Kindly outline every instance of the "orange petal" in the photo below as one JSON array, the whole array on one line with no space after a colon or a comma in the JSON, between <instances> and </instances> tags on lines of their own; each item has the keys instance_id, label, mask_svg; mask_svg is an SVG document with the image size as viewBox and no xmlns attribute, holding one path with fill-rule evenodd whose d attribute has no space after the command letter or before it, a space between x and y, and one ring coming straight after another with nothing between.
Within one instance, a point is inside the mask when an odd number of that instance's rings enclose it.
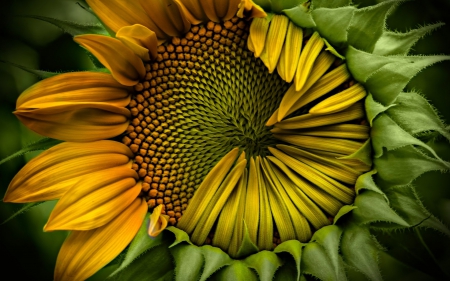
<instances>
[{"instance_id":1,"label":"orange petal","mask_svg":"<svg viewBox=\"0 0 450 281\"><path fill-rule=\"evenodd\" d=\"M226 21L230 19L236 15L238 11L238 7L241 1L242 0L223 0L219 1L213 0L199 0L203 8L205 13L210 20L216 22Z\"/></svg>"},{"instance_id":2,"label":"orange petal","mask_svg":"<svg viewBox=\"0 0 450 281\"><path fill-rule=\"evenodd\" d=\"M152 237L156 237L166 228L168 224L169 216L167 215L161 214L163 205L161 204L154 208L153 212L150 216L150 219L148 229L148 235Z\"/></svg>"},{"instance_id":3,"label":"orange petal","mask_svg":"<svg viewBox=\"0 0 450 281\"><path fill-rule=\"evenodd\" d=\"M142 187L141 183L136 184L137 173L128 166L130 165L125 165L90 174L89 176L82 179L61 197L51 214L47 223L44 227L44 231L65 230L90 230L102 226L118 215L135 200L141 191Z\"/></svg>"},{"instance_id":4,"label":"orange petal","mask_svg":"<svg viewBox=\"0 0 450 281\"><path fill-rule=\"evenodd\" d=\"M90 52L107 68L111 71L113 77L120 83L127 86L132 86L138 83L138 81L144 77L146 73L142 60L131 50L119 40L111 37L99 35L82 35L74 37L75 42L76 42L84 47Z\"/></svg>"},{"instance_id":5,"label":"orange petal","mask_svg":"<svg viewBox=\"0 0 450 281\"><path fill-rule=\"evenodd\" d=\"M121 253L134 237L138 231L143 221L148 208L146 202L140 198L136 198L133 203L115 218L105 225L96 229L85 231L73 231L64 242L57 257L54 280L84 280L91 276Z\"/></svg>"},{"instance_id":6,"label":"orange petal","mask_svg":"<svg viewBox=\"0 0 450 281\"><path fill-rule=\"evenodd\" d=\"M208 18L204 12L203 8L201 4L201 0L175 0L179 5L180 10L184 13L189 22L195 25L208 21Z\"/></svg>"},{"instance_id":7,"label":"orange petal","mask_svg":"<svg viewBox=\"0 0 450 281\"><path fill-rule=\"evenodd\" d=\"M83 142L95 141L114 137L124 132L129 124L130 113L128 109L107 104L83 103L73 104L75 105L57 106L49 108L26 110L17 109L14 113L22 123L32 130L42 135L53 138L66 141Z\"/></svg>"},{"instance_id":8,"label":"orange petal","mask_svg":"<svg viewBox=\"0 0 450 281\"><path fill-rule=\"evenodd\" d=\"M11 202L22 203L53 200L59 198L81 179L88 177L94 172L125 165L131 166L130 159L134 155L128 147L121 143L113 141L104 140L90 143L61 143L45 151L25 165L16 175L11 182L7 190L3 202Z\"/></svg>"},{"instance_id":9,"label":"orange petal","mask_svg":"<svg viewBox=\"0 0 450 281\"><path fill-rule=\"evenodd\" d=\"M245 18L249 19L256 18L263 18L267 16L265 12L260 6L256 4L251 0L241 0L240 4L239 5L239 9L237 12L237 16L241 18Z\"/></svg>"},{"instance_id":10,"label":"orange petal","mask_svg":"<svg viewBox=\"0 0 450 281\"><path fill-rule=\"evenodd\" d=\"M166 34L171 37L183 35L188 32L191 26L183 10L180 10L180 5L172 0L139 0L140 4L155 24Z\"/></svg>"},{"instance_id":11,"label":"orange petal","mask_svg":"<svg viewBox=\"0 0 450 281\"><path fill-rule=\"evenodd\" d=\"M156 34L152 31L146 27L138 24L134 24L136 25L122 27L116 34L116 38L120 40L124 44L128 47L137 55L142 59L146 61L152 59L156 59L157 53L158 42Z\"/></svg>"}]
</instances>

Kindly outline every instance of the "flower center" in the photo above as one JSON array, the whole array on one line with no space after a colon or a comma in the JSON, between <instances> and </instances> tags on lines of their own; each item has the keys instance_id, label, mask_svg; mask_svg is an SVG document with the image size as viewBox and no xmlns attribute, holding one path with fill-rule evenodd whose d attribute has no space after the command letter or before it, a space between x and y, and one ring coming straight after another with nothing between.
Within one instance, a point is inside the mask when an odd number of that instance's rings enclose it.
<instances>
[{"instance_id":1,"label":"flower center","mask_svg":"<svg viewBox=\"0 0 450 281\"><path fill-rule=\"evenodd\" d=\"M189 200L204 177L219 160L234 147L239 147L246 152L248 157L268 154L267 147L278 143L265 123L276 109L289 85L276 74L269 74L265 65L246 48L249 25L246 20L234 18L222 24L209 22L204 26L193 26L184 38L173 38L172 43L159 47L156 62L146 64L146 79L135 87L137 92L129 106L133 118L123 142L136 154L134 167L144 182L144 190L147 194L150 208L164 203L166 214L170 216L169 222L174 225L185 209Z\"/></svg>"}]
</instances>

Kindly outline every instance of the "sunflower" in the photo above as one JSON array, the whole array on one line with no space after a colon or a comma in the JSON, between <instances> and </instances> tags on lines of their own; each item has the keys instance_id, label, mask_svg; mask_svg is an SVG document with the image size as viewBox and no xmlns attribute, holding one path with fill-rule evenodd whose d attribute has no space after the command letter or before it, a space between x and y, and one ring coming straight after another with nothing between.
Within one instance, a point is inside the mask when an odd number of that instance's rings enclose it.
<instances>
[{"instance_id":1,"label":"sunflower","mask_svg":"<svg viewBox=\"0 0 450 281\"><path fill-rule=\"evenodd\" d=\"M60 74L46 79L29 88L18 98L15 114L24 125L41 135L61 141L30 161L12 180L4 198L5 202L26 203L59 199L44 227L44 231L67 230L71 231L60 250L55 267L55 280L85 280L123 253L115 274L123 279L137 279L144 266L152 268L151 279L204 280L210 277L226 280L287 278L298 279L313 276L323 280L347 280L345 266L354 268L373 280L382 279L377 264L379 247L371 237L368 226L384 229L402 229L421 226L434 228L448 234L448 230L419 204L410 182L428 170L446 170L450 166L424 141L432 130L448 138L448 131L424 98L417 94L401 92L411 78L428 65L448 58L444 56L406 56L410 48L430 27L403 34L386 31L384 26L387 15L396 7L398 1L386 1L374 6L358 9L347 1L262 1L240 0L209 1L203 0L107 1L87 0L88 5L113 35L90 34L75 36L74 40L97 58L108 72L77 72Z\"/></svg>"}]
</instances>

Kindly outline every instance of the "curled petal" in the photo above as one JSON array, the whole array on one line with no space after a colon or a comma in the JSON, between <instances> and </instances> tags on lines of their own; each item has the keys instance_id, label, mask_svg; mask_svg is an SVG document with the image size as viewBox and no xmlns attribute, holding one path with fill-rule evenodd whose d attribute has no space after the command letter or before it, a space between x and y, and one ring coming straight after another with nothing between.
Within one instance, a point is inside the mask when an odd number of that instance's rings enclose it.
<instances>
[{"instance_id":1,"label":"curled petal","mask_svg":"<svg viewBox=\"0 0 450 281\"><path fill-rule=\"evenodd\" d=\"M168 224L169 216L161 213L163 205L159 205L155 208L154 208L153 212L150 216L150 219L148 229L148 235L152 237L156 237L166 228Z\"/></svg>"},{"instance_id":2,"label":"curled petal","mask_svg":"<svg viewBox=\"0 0 450 281\"><path fill-rule=\"evenodd\" d=\"M130 113L128 109L107 104L80 103L78 104L59 106L48 108L25 110L18 109L14 113L22 123L32 130L39 134L53 138L67 141L82 142L96 141L117 136L125 131L129 123Z\"/></svg>"},{"instance_id":3,"label":"curled petal","mask_svg":"<svg viewBox=\"0 0 450 281\"><path fill-rule=\"evenodd\" d=\"M122 166L100 171L82 179L66 193L62 197L58 202L53 210L47 223L44 228L45 231L62 230L89 230L103 226L117 216L135 200L139 194L142 188L142 183L135 183L138 176L136 172L129 167L129 165Z\"/></svg>"},{"instance_id":4,"label":"curled petal","mask_svg":"<svg viewBox=\"0 0 450 281\"><path fill-rule=\"evenodd\" d=\"M238 7L241 1L242 0L224 0L220 1L210 0L199 0L207 17L212 21L217 22L226 21L230 19L235 16L238 11Z\"/></svg>"},{"instance_id":5,"label":"curled petal","mask_svg":"<svg viewBox=\"0 0 450 281\"><path fill-rule=\"evenodd\" d=\"M185 15L189 22L195 25L208 21L208 18L205 13L202 6L201 1L202 0L175 0L179 5L180 9Z\"/></svg>"},{"instance_id":6,"label":"curled petal","mask_svg":"<svg viewBox=\"0 0 450 281\"><path fill-rule=\"evenodd\" d=\"M136 198L124 211L104 226L92 230L84 231L73 231L64 242L58 255L54 276L54 280L85 280L111 261L130 243L138 231L143 221L148 208L146 202L140 198Z\"/></svg>"},{"instance_id":7,"label":"curled petal","mask_svg":"<svg viewBox=\"0 0 450 281\"><path fill-rule=\"evenodd\" d=\"M120 40L124 44L128 47L137 55L142 59L146 61L152 59L156 59L158 42L156 34L152 31L146 27L138 24L134 24L136 25L122 27L116 34L116 38Z\"/></svg>"},{"instance_id":8,"label":"curled petal","mask_svg":"<svg viewBox=\"0 0 450 281\"><path fill-rule=\"evenodd\" d=\"M154 23L166 34L170 37L180 36L188 32L191 26L185 14L181 8L180 10L180 4L172 0L154 0L150 1L144 0L139 0L140 4L147 13Z\"/></svg>"},{"instance_id":9,"label":"curled petal","mask_svg":"<svg viewBox=\"0 0 450 281\"><path fill-rule=\"evenodd\" d=\"M238 17L242 18L246 17L247 19L258 18L263 18L267 16L267 15L261 7L256 4L251 0L241 0L241 1L238 7L239 9L237 13Z\"/></svg>"},{"instance_id":10,"label":"curled petal","mask_svg":"<svg viewBox=\"0 0 450 281\"><path fill-rule=\"evenodd\" d=\"M120 83L127 86L132 86L138 83L139 79L143 78L146 72L142 60L131 50L118 39L100 35L81 35L74 38L76 42L86 48L90 52L107 68L111 71L113 77Z\"/></svg>"},{"instance_id":11,"label":"curled petal","mask_svg":"<svg viewBox=\"0 0 450 281\"><path fill-rule=\"evenodd\" d=\"M18 172L11 182L7 190L3 202L11 202L22 203L53 200L59 198L68 190L74 186L77 182L95 172L115 167L127 165L131 168L130 159L133 155L129 148L123 144L113 141L104 140L90 143L61 143L49 149L33 159Z\"/></svg>"}]
</instances>

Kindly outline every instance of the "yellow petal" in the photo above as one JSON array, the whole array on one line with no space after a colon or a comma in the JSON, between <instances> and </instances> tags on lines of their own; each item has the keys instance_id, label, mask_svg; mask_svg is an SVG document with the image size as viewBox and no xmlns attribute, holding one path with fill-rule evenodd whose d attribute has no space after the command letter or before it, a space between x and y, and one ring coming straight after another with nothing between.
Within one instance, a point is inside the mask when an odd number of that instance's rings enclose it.
<instances>
[{"instance_id":1,"label":"yellow petal","mask_svg":"<svg viewBox=\"0 0 450 281\"><path fill-rule=\"evenodd\" d=\"M197 25L208 20L207 16L204 12L199 0L174 0L179 6L180 11L185 15L188 21L192 24Z\"/></svg>"},{"instance_id":2,"label":"yellow petal","mask_svg":"<svg viewBox=\"0 0 450 281\"><path fill-rule=\"evenodd\" d=\"M283 134L293 134L314 136L318 136L338 138L349 139L356 139L367 140L369 137L370 127L365 125L351 124L336 124L338 125L322 126L317 128L313 128L305 130L288 130L277 128L271 130L272 133Z\"/></svg>"},{"instance_id":3,"label":"yellow petal","mask_svg":"<svg viewBox=\"0 0 450 281\"><path fill-rule=\"evenodd\" d=\"M338 112L343 110L349 107L358 101L364 98L367 94L363 86L358 83L349 88L342 91L322 101L310 109L308 113L317 114L329 114Z\"/></svg>"},{"instance_id":4,"label":"yellow petal","mask_svg":"<svg viewBox=\"0 0 450 281\"><path fill-rule=\"evenodd\" d=\"M135 24L139 24L147 27L157 33L158 37L161 38L158 33L164 34L161 31L156 29L157 28L151 20L137 1L109 0L86 0L89 5L97 16L102 20L102 22L115 32L116 32L121 28L125 26L129 26Z\"/></svg>"},{"instance_id":5,"label":"yellow petal","mask_svg":"<svg viewBox=\"0 0 450 281\"><path fill-rule=\"evenodd\" d=\"M241 18L251 19L256 18L263 18L267 16L267 15L261 7L256 4L251 0L241 0L240 4L238 5L239 9L237 13L237 16Z\"/></svg>"},{"instance_id":6,"label":"yellow petal","mask_svg":"<svg viewBox=\"0 0 450 281\"><path fill-rule=\"evenodd\" d=\"M43 80L35 84L23 92L17 100L16 108L19 110L26 110L56 106L80 103L105 103L120 107L124 107L128 105L130 101L130 92L133 88L124 86L117 82L110 74L94 72L72 72L57 75Z\"/></svg>"},{"instance_id":7,"label":"yellow petal","mask_svg":"<svg viewBox=\"0 0 450 281\"><path fill-rule=\"evenodd\" d=\"M255 245L257 242L257 233L258 233L260 201L259 198L259 181L255 161L253 157L250 158L248 185L246 197L245 206L244 220L247 225L248 229L248 233L251 240Z\"/></svg>"},{"instance_id":8,"label":"yellow petal","mask_svg":"<svg viewBox=\"0 0 450 281\"><path fill-rule=\"evenodd\" d=\"M253 49L254 54L256 58L260 57L265 47L266 42L266 38L270 23L268 19L266 18L254 18L250 26L249 37L248 41L249 49L251 50ZM250 43L251 45L252 48L250 48Z\"/></svg>"},{"instance_id":9,"label":"yellow petal","mask_svg":"<svg viewBox=\"0 0 450 281\"><path fill-rule=\"evenodd\" d=\"M120 83L127 86L132 86L138 83L140 78L141 79L145 77L146 71L142 61L138 56L118 39L100 35L82 35L74 37L75 42L76 42L84 47L96 57L105 67L109 69L115 79Z\"/></svg>"},{"instance_id":10,"label":"yellow petal","mask_svg":"<svg viewBox=\"0 0 450 281\"><path fill-rule=\"evenodd\" d=\"M104 225L118 215L134 201L141 191L142 187L141 183L136 184L137 174L129 165L125 165L90 174L89 176L82 179L67 192L62 197L58 202L52 212L47 223L44 227L44 231L65 230L90 230Z\"/></svg>"},{"instance_id":11,"label":"yellow petal","mask_svg":"<svg viewBox=\"0 0 450 281\"><path fill-rule=\"evenodd\" d=\"M267 191L268 185L261 169L261 159L258 155L256 159L255 166L257 171L258 179L259 192L260 206L260 217L259 215L260 220L258 232L258 236L257 245L260 250L273 250L273 219L268 196Z\"/></svg>"},{"instance_id":12,"label":"yellow petal","mask_svg":"<svg viewBox=\"0 0 450 281\"><path fill-rule=\"evenodd\" d=\"M107 224L96 229L85 231L73 231L64 242L57 257L54 280L85 280L111 261L130 243L138 231L143 221L148 208L146 202L140 198L136 198L134 202L115 218Z\"/></svg>"},{"instance_id":13,"label":"yellow petal","mask_svg":"<svg viewBox=\"0 0 450 281\"><path fill-rule=\"evenodd\" d=\"M293 80L301 53L303 37L303 30L299 27L296 26L293 22L289 22L289 24L286 36L286 41L283 46L277 68L278 73L283 73L283 75L279 74L285 81L289 83Z\"/></svg>"},{"instance_id":14,"label":"yellow petal","mask_svg":"<svg viewBox=\"0 0 450 281\"><path fill-rule=\"evenodd\" d=\"M221 1L213 0L199 0L207 17L212 21L217 22L226 21L230 19L236 15L240 1L241 0L219 0Z\"/></svg>"},{"instance_id":15,"label":"yellow petal","mask_svg":"<svg viewBox=\"0 0 450 281\"><path fill-rule=\"evenodd\" d=\"M25 165L16 175L11 182L5 195L4 202L13 202L22 203L53 200L61 197L65 192L71 188L81 179L89 177L91 173L102 170L125 165L130 162L130 158L134 156L130 149L122 143L104 140L90 143L61 143L45 151Z\"/></svg>"},{"instance_id":16,"label":"yellow petal","mask_svg":"<svg viewBox=\"0 0 450 281\"><path fill-rule=\"evenodd\" d=\"M162 210L162 209L164 205L161 204L154 208L153 212L150 216L150 219L148 229L148 235L152 237L156 237L166 228L168 224L169 216L167 215L161 214Z\"/></svg>"},{"instance_id":17,"label":"yellow petal","mask_svg":"<svg viewBox=\"0 0 450 281\"><path fill-rule=\"evenodd\" d=\"M146 27L138 24L130 26L125 26L118 30L116 37L118 39L124 44L128 47L137 55L143 60L147 61L151 59L156 59L157 55L158 40L156 34L152 31Z\"/></svg>"},{"instance_id":18,"label":"yellow petal","mask_svg":"<svg viewBox=\"0 0 450 281\"><path fill-rule=\"evenodd\" d=\"M304 50L303 50L298 63L298 67L295 76L295 80L294 80L296 91L299 91L304 85L306 81L309 76L314 63L314 62L325 44L323 40L320 36L318 32L314 32L314 33L309 39L305 46Z\"/></svg>"},{"instance_id":19,"label":"yellow petal","mask_svg":"<svg viewBox=\"0 0 450 281\"><path fill-rule=\"evenodd\" d=\"M274 71L278 63L284 43L285 39L288 29L289 20L286 16L280 15L275 15L271 20L269 29L267 35L265 44L265 48L267 53L267 61L263 61L271 74Z\"/></svg>"},{"instance_id":20,"label":"yellow petal","mask_svg":"<svg viewBox=\"0 0 450 281\"><path fill-rule=\"evenodd\" d=\"M162 31L170 37L179 36L183 35L189 31L191 25L182 9L180 11L180 4L172 0L139 0L139 2L148 15L155 25Z\"/></svg>"}]
</instances>

